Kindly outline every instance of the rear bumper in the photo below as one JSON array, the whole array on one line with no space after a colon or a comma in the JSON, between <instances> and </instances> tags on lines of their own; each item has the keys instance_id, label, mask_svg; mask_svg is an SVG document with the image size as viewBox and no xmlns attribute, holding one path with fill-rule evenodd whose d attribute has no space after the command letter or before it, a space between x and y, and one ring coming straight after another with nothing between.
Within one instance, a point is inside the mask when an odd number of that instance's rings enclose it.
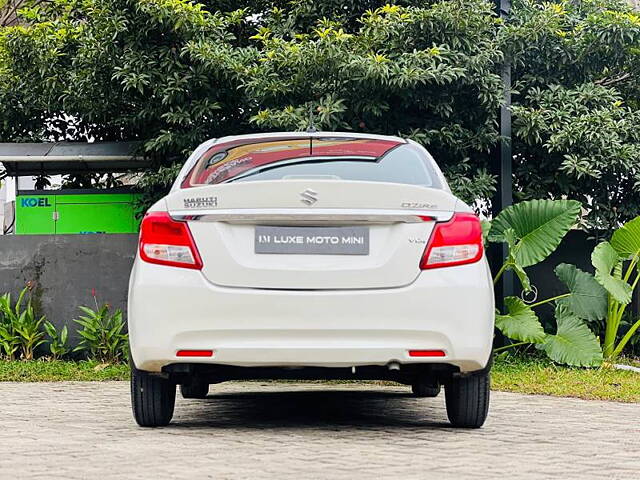
<instances>
[{"instance_id":1,"label":"rear bumper","mask_svg":"<svg viewBox=\"0 0 640 480\"><path fill-rule=\"evenodd\" d=\"M487 365L492 348L494 312L492 283L486 262L443 269L423 271L413 284L400 288L360 290L304 291L267 290L218 287L208 282L199 271L153 265L136 260L130 281L129 304L129 327L132 359L138 369L158 372L168 365L183 363L201 363L251 367L348 367L369 365L443 363L458 367L463 372L481 370ZM214 357L196 358L176 357L180 349L210 349L215 351ZM444 351L447 356L429 358L408 356L411 349Z\"/></svg>"}]
</instances>

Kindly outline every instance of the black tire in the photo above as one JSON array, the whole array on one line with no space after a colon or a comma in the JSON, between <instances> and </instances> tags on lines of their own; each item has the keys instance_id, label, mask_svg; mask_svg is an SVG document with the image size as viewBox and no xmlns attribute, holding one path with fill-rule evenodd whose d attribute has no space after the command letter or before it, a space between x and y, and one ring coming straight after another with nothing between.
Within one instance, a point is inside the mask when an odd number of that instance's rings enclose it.
<instances>
[{"instance_id":1,"label":"black tire","mask_svg":"<svg viewBox=\"0 0 640 480\"><path fill-rule=\"evenodd\" d=\"M209 389L209 384L201 381L196 380L181 385L180 389L182 397L186 399L203 399L207 397Z\"/></svg>"},{"instance_id":2,"label":"black tire","mask_svg":"<svg viewBox=\"0 0 640 480\"><path fill-rule=\"evenodd\" d=\"M445 393L447 414L450 421L454 427L470 428L480 428L484 423L487 417L490 399L490 373L484 373L461 377L454 378L445 385Z\"/></svg>"},{"instance_id":3,"label":"black tire","mask_svg":"<svg viewBox=\"0 0 640 480\"><path fill-rule=\"evenodd\" d=\"M411 385L414 396L419 397L437 397L441 390L441 386L438 384L430 384L422 382L416 382Z\"/></svg>"},{"instance_id":4,"label":"black tire","mask_svg":"<svg viewBox=\"0 0 640 480\"><path fill-rule=\"evenodd\" d=\"M167 379L138 370L134 366L131 369L131 398L133 414L136 421L141 427L152 427L165 426L169 424L172 418L174 410L176 389L174 383Z\"/></svg>"}]
</instances>

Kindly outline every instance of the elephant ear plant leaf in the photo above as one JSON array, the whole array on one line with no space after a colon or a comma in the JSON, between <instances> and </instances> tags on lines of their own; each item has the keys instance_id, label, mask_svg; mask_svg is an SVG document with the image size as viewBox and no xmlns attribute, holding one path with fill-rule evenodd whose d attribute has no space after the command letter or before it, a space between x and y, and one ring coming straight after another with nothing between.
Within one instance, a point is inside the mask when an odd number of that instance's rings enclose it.
<instances>
[{"instance_id":1,"label":"elephant ear plant leaf","mask_svg":"<svg viewBox=\"0 0 640 480\"><path fill-rule=\"evenodd\" d=\"M556 362L576 366L593 366L602 363L602 351L598 339L580 318L563 305L557 305L556 312L557 331L555 335L547 334L544 340L538 347L546 352L549 357Z\"/></svg>"},{"instance_id":2,"label":"elephant ear plant leaf","mask_svg":"<svg viewBox=\"0 0 640 480\"><path fill-rule=\"evenodd\" d=\"M630 285L622 279L622 266L621 259L617 251L607 242L603 242L596 246L592 254L592 263L595 269L595 278L609 293L615 301L623 304L627 304L631 301L632 295L632 290Z\"/></svg>"},{"instance_id":3,"label":"elephant ear plant leaf","mask_svg":"<svg viewBox=\"0 0 640 480\"><path fill-rule=\"evenodd\" d=\"M614 232L611 240L611 244L618 253L621 256L632 261L635 259L635 265L637 265L640 254L640 217L638 217L625 224Z\"/></svg>"},{"instance_id":4,"label":"elephant ear plant leaf","mask_svg":"<svg viewBox=\"0 0 640 480\"><path fill-rule=\"evenodd\" d=\"M510 338L525 343L538 343L544 341L546 335L542 326L539 321L537 316L531 307L518 297L506 297L504 301L508 313L505 315L497 314L495 320L497 328L504 334Z\"/></svg>"},{"instance_id":5,"label":"elephant ear plant leaf","mask_svg":"<svg viewBox=\"0 0 640 480\"><path fill-rule=\"evenodd\" d=\"M493 242L507 242L505 232L512 230L516 241L512 253L516 264L524 268L539 263L550 255L558 246L565 235L576 222L581 210L581 203L571 200L533 200L519 203L506 208L493 220L488 239Z\"/></svg>"},{"instance_id":6,"label":"elephant ear plant leaf","mask_svg":"<svg viewBox=\"0 0 640 480\"><path fill-rule=\"evenodd\" d=\"M567 264L560 264L555 268L555 272L558 278L568 287L570 294L566 297L558 300L558 305L563 305L577 316L582 319L593 321L603 319L607 313L607 292L592 275L581 270L573 265Z\"/></svg>"},{"instance_id":7,"label":"elephant ear plant leaf","mask_svg":"<svg viewBox=\"0 0 640 480\"><path fill-rule=\"evenodd\" d=\"M530 304L517 297L508 297L504 299L506 314L496 312L496 328L516 342L494 350L498 352L524 344L535 344L555 361L575 365L593 366L602 363L602 354L598 341L582 319L601 319L606 314L607 306L604 290L592 276L570 265L560 265L556 270L559 279L567 285L569 292ZM579 202L568 200L534 200L517 204L507 208L493 220L488 236L489 241L507 243L508 256L493 280L495 284L505 271L513 269L525 292L533 291L525 268L543 261L556 249L569 230L576 224L582 208ZM546 333L535 312L534 308L552 302L556 302L556 312L563 315L557 317L557 332L553 335Z\"/></svg>"}]
</instances>

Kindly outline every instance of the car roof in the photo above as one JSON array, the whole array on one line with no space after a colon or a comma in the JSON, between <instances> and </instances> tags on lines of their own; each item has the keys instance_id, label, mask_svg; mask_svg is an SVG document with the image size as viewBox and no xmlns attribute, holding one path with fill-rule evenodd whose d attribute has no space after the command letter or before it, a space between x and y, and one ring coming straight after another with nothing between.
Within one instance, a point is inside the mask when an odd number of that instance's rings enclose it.
<instances>
[{"instance_id":1,"label":"car roof","mask_svg":"<svg viewBox=\"0 0 640 480\"><path fill-rule=\"evenodd\" d=\"M336 138L344 138L367 139L394 141L400 143L407 143L407 140L396 136L372 134L367 133L345 132L320 131L316 132L307 132L293 131L291 132L276 132L248 134L220 137L212 141L216 144L221 143L233 142L243 140L247 141L276 138L298 139L311 138L325 138L329 137Z\"/></svg>"}]
</instances>

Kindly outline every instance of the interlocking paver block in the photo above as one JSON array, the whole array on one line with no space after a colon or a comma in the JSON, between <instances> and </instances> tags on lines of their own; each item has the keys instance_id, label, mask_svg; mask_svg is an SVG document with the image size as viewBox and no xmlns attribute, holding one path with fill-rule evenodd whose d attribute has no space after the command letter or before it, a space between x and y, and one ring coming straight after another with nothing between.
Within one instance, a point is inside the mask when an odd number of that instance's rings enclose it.
<instances>
[{"instance_id":1,"label":"interlocking paver block","mask_svg":"<svg viewBox=\"0 0 640 480\"><path fill-rule=\"evenodd\" d=\"M497 478L583 480L593 478L640 479L640 404L624 404L493 392L491 412L486 426L479 430L455 430L448 426L443 397L422 400L411 396L407 387L398 386L231 382L213 386L207 400L185 400L178 396L173 425L166 428L142 429L136 426L130 412L128 384L121 382L95 383L0 383L0 446L0 479L132 479L255 478L337 479L380 478L492 479Z\"/></svg>"}]
</instances>

